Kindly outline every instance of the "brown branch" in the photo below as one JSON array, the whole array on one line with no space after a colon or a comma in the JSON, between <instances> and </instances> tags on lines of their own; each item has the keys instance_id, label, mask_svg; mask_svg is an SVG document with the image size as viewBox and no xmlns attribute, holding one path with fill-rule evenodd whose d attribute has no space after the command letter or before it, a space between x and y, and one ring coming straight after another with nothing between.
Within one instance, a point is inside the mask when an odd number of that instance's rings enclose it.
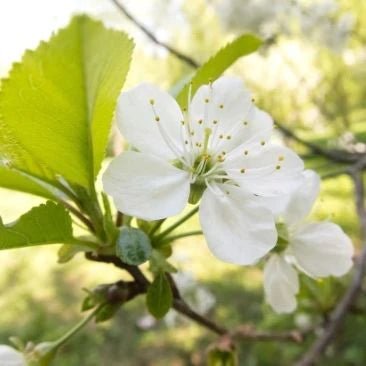
<instances>
[{"instance_id":1,"label":"brown branch","mask_svg":"<svg viewBox=\"0 0 366 366\"><path fill-rule=\"evenodd\" d=\"M151 41L167 50L170 53L188 65L193 68L198 68L199 64L195 60L188 56L182 53L173 47L161 41L143 24L132 15L126 8L126 7L116 0L111 0L119 10L133 23L148 37Z\"/></svg>"},{"instance_id":2,"label":"brown branch","mask_svg":"<svg viewBox=\"0 0 366 366\"><path fill-rule=\"evenodd\" d=\"M301 138L296 134L288 128L276 121L275 124L279 130L283 133L284 136L288 137L306 147L311 150L315 154L320 155L330 160L340 163L357 163L362 155L357 153L351 153L347 151L334 149L326 149L319 145L305 140Z\"/></svg>"},{"instance_id":3,"label":"brown branch","mask_svg":"<svg viewBox=\"0 0 366 366\"><path fill-rule=\"evenodd\" d=\"M233 340L247 340L270 341L281 341L302 342L302 336L299 331L279 332L274 332L255 330L252 326L246 325L238 327L235 331L231 332L224 327L194 311L184 300L181 296L178 288L172 276L168 273L168 279L171 285L173 296L173 307L176 311L216 334L223 337L228 337ZM129 285L133 291L133 297L146 292L150 282L143 273L137 266L133 266L123 263L119 258L112 255L103 255L92 253L86 253L86 258L93 261L113 264L118 268L128 271L134 280L133 285L130 282ZM120 300L120 296L126 297L124 286L121 293L121 280L116 285L116 292L113 296Z\"/></svg>"},{"instance_id":4,"label":"brown branch","mask_svg":"<svg viewBox=\"0 0 366 366\"><path fill-rule=\"evenodd\" d=\"M365 159L361 159L359 165L355 166L352 172L352 177L354 182L356 207L359 217L361 229L361 234L363 241L363 249L360 256L358 257L354 274L351 284L345 293L343 297L329 317L322 334L317 338L310 348L296 364L296 366L311 366L315 363L333 340L338 330L341 326L361 292L362 283L366 273L366 216L365 197L364 184L361 167L364 167Z\"/></svg>"}]
</instances>

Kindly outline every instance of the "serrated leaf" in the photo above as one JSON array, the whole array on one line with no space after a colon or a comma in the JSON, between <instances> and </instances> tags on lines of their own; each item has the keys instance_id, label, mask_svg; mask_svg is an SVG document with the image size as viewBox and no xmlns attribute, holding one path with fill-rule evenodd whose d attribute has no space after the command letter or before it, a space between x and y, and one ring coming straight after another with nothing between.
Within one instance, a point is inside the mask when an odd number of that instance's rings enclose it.
<instances>
[{"instance_id":1,"label":"serrated leaf","mask_svg":"<svg viewBox=\"0 0 366 366\"><path fill-rule=\"evenodd\" d=\"M149 259L152 253L152 248L151 243L149 238L142 230L134 228L128 227L123 227L118 237L116 247L116 253L119 258L124 262L128 264L135 265L139 265L143 263Z\"/></svg>"},{"instance_id":2,"label":"serrated leaf","mask_svg":"<svg viewBox=\"0 0 366 366\"><path fill-rule=\"evenodd\" d=\"M68 212L61 205L48 201L47 203L33 208L28 212L20 217L16 222L10 224L4 225L0 218L0 249L9 249L34 246L37 245L62 243L73 241L72 224L71 218Z\"/></svg>"},{"instance_id":3,"label":"serrated leaf","mask_svg":"<svg viewBox=\"0 0 366 366\"><path fill-rule=\"evenodd\" d=\"M168 312L172 305L173 297L171 288L168 280L164 272L159 272L152 283L148 288L146 297L146 301L147 307L149 311L155 318L159 319L165 316L166 313Z\"/></svg>"},{"instance_id":4,"label":"serrated leaf","mask_svg":"<svg viewBox=\"0 0 366 366\"><path fill-rule=\"evenodd\" d=\"M252 53L258 49L263 42L256 36L249 34L245 34L240 36L220 50L198 69L191 79L192 87L191 93L194 94L195 92L201 85L209 83L209 81L217 78L237 60L241 57ZM190 83L188 83L180 92L177 97L178 102L182 108L187 107L187 102Z\"/></svg>"},{"instance_id":5,"label":"serrated leaf","mask_svg":"<svg viewBox=\"0 0 366 366\"><path fill-rule=\"evenodd\" d=\"M27 51L20 63L13 66L8 79L3 81L0 97L0 156L10 161L13 166L46 180L56 182L57 175L61 175L68 181L88 188L92 185L104 155L116 100L123 84L128 70L133 46L132 42L124 33L106 29L101 23L84 16L76 16L67 27L61 30L46 43L42 42L35 51Z\"/></svg>"}]
</instances>

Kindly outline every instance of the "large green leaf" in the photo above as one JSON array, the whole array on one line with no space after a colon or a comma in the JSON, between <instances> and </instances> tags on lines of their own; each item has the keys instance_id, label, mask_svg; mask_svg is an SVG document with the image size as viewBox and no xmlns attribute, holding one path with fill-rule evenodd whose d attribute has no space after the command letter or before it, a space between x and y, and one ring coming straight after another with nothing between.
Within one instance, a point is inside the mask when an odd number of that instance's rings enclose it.
<instances>
[{"instance_id":1,"label":"large green leaf","mask_svg":"<svg viewBox=\"0 0 366 366\"><path fill-rule=\"evenodd\" d=\"M19 191L29 193L31 194L48 198L52 198L53 196L47 188L41 184L40 184L34 179L14 170L10 169L6 167L0 166L0 185L1 187Z\"/></svg>"},{"instance_id":2,"label":"large green leaf","mask_svg":"<svg viewBox=\"0 0 366 366\"><path fill-rule=\"evenodd\" d=\"M72 223L70 216L63 206L49 201L48 202L32 209L28 212L20 217L16 222L10 224L4 225L0 218L0 249L9 249L34 246L37 245L63 243L69 243L73 242Z\"/></svg>"},{"instance_id":3,"label":"large green leaf","mask_svg":"<svg viewBox=\"0 0 366 366\"><path fill-rule=\"evenodd\" d=\"M192 95L203 84L207 84L209 81L217 78L239 58L254 52L261 46L262 42L260 39L253 35L249 34L244 34L233 41L220 50L198 69L190 81L180 92L177 97L178 102L182 108L187 107L188 93L191 82L192 84L191 89Z\"/></svg>"},{"instance_id":4,"label":"large green leaf","mask_svg":"<svg viewBox=\"0 0 366 366\"><path fill-rule=\"evenodd\" d=\"M0 97L0 156L10 161L11 165L43 179L56 182L57 175L61 175L70 182L88 187L92 185L104 155L116 100L124 82L129 67L133 46L132 41L123 33L107 29L99 22L92 20L85 16L76 16L66 28L61 30L46 43L42 43L35 51L27 51L20 63L13 66L8 79L3 81Z\"/></svg>"}]
</instances>

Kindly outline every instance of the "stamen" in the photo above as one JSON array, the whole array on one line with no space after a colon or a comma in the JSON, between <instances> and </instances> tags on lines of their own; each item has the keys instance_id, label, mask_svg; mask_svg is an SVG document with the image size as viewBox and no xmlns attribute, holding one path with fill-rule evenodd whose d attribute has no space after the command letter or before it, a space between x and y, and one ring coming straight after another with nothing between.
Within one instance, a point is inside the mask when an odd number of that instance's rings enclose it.
<instances>
[{"instance_id":1,"label":"stamen","mask_svg":"<svg viewBox=\"0 0 366 366\"><path fill-rule=\"evenodd\" d=\"M200 124L201 125L203 121L202 120L201 118L199 121L198 119L198 124Z\"/></svg>"},{"instance_id":2,"label":"stamen","mask_svg":"<svg viewBox=\"0 0 366 366\"><path fill-rule=\"evenodd\" d=\"M248 155L249 151L247 150L245 150L244 153L244 155Z\"/></svg>"},{"instance_id":3,"label":"stamen","mask_svg":"<svg viewBox=\"0 0 366 366\"><path fill-rule=\"evenodd\" d=\"M150 99L149 102L152 106L153 105L155 104L155 100L154 99Z\"/></svg>"},{"instance_id":4,"label":"stamen","mask_svg":"<svg viewBox=\"0 0 366 366\"><path fill-rule=\"evenodd\" d=\"M283 161L284 159L284 155L283 157L282 155L278 157L279 162L280 161Z\"/></svg>"},{"instance_id":5,"label":"stamen","mask_svg":"<svg viewBox=\"0 0 366 366\"><path fill-rule=\"evenodd\" d=\"M265 145L265 141L262 140L260 143L263 147Z\"/></svg>"},{"instance_id":6,"label":"stamen","mask_svg":"<svg viewBox=\"0 0 366 366\"><path fill-rule=\"evenodd\" d=\"M158 116L156 116L155 119L156 122L159 122L160 121L160 117Z\"/></svg>"},{"instance_id":7,"label":"stamen","mask_svg":"<svg viewBox=\"0 0 366 366\"><path fill-rule=\"evenodd\" d=\"M222 105L221 103L219 106L220 109L223 109L224 107L223 103Z\"/></svg>"},{"instance_id":8,"label":"stamen","mask_svg":"<svg viewBox=\"0 0 366 366\"><path fill-rule=\"evenodd\" d=\"M204 141L203 154L206 154L207 152L209 139L212 132L213 131L209 128L205 128L204 133Z\"/></svg>"},{"instance_id":9,"label":"stamen","mask_svg":"<svg viewBox=\"0 0 366 366\"><path fill-rule=\"evenodd\" d=\"M241 174L245 173L246 169L244 168L243 167L240 171L240 173L243 173Z\"/></svg>"},{"instance_id":10,"label":"stamen","mask_svg":"<svg viewBox=\"0 0 366 366\"><path fill-rule=\"evenodd\" d=\"M225 138L228 140L232 139L231 138L231 135L229 135Z\"/></svg>"},{"instance_id":11,"label":"stamen","mask_svg":"<svg viewBox=\"0 0 366 366\"><path fill-rule=\"evenodd\" d=\"M249 122L245 121L242 123L246 126L249 124L247 123Z\"/></svg>"},{"instance_id":12,"label":"stamen","mask_svg":"<svg viewBox=\"0 0 366 366\"><path fill-rule=\"evenodd\" d=\"M276 170L280 170L281 168L280 164L279 166L278 164L276 167Z\"/></svg>"}]
</instances>

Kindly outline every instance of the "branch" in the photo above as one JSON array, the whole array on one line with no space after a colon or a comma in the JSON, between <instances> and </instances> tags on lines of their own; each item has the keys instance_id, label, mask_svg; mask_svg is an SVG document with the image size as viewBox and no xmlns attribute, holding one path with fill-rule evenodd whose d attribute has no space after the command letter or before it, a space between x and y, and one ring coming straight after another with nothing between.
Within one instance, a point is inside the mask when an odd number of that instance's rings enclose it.
<instances>
[{"instance_id":1,"label":"branch","mask_svg":"<svg viewBox=\"0 0 366 366\"><path fill-rule=\"evenodd\" d=\"M318 337L310 348L296 364L296 366L310 366L314 364L334 338L348 313L352 310L352 307L361 292L362 282L366 273L366 215L365 198L364 183L362 173L362 167L364 167L365 162L365 158L360 161L359 165L355 166L352 172L352 177L354 182L356 207L359 217L363 242L363 249L357 261L353 279L348 289L345 293L343 297L329 317L328 322L325 327L322 334Z\"/></svg>"},{"instance_id":2,"label":"branch","mask_svg":"<svg viewBox=\"0 0 366 366\"><path fill-rule=\"evenodd\" d=\"M276 121L275 124L279 130L283 133L284 136L288 137L297 142L305 146L311 150L314 154L318 154L330 160L340 163L353 163L357 162L360 158L361 154L347 152L347 151L332 149L325 149L317 144L307 141L301 138L296 134L292 131L283 125Z\"/></svg>"},{"instance_id":3,"label":"branch","mask_svg":"<svg viewBox=\"0 0 366 366\"><path fill-rule=\"evenodd\" d=\"M251 325L244 325L231 332L224 327L194 311L183 299L175 282L171 275L167 274L172 289L173 297L173 307L176 311L216 334L222 337L229 338L233 340L283 341L289 341L298 343L302 341L302 334L298 331L279 332L259 331L255 330ZM111 299L118 301L122 299L130 299L140 294L146 293L148 286L150 283L141 270L136 266L132 266L124 263L117 257L110 255L103 255L92 253L85 253L87 259L94 261L113 264L117 267L130 273L134 281L125 283L120 281L115 284L113 295L111 295Z\"/></svg>"},{"instance_id":4,"label":"branch","mask_svg":"<svg viewBox=\"0 0 366 366\"><path fill-rule=\"evenodd\" d=\"M188 65L193 68L198 68L199 64L195 60L188 56L182 53L173 47L161 41L144 25L131 14L126 8L126 7L116 0L111 0L119 10L133 23L153 42L158 45L162 47L179 59Z\"/></svg>"}]
</instances>

